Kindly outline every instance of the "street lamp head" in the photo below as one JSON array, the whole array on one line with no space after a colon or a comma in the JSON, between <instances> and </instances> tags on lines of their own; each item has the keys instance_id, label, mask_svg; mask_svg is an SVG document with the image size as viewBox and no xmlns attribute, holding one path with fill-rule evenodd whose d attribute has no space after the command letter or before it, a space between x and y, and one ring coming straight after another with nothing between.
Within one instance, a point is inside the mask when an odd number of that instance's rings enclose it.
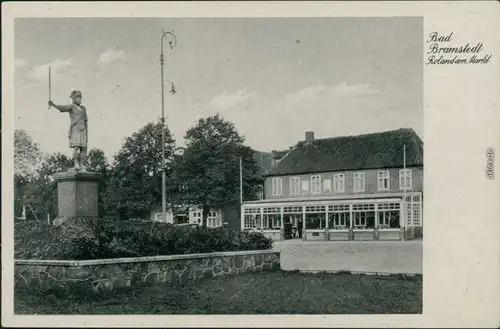
<instances>
[{"instance_id":1,"label":"street lamp head","mask_svg":"<svg viewBox=\"0 0 500 329\"><path fill-rule=\"evenodd\" d=\"M168 44L171 50L175 47L177 46L177 42L175 34L172 32L163 32L162 35L161 39L162 43L162 49L163 47L163 41L166 36L167 36L169 40L168 39Z\"/></svg>"},{"instance_id":2,"label":"street lamp head","mask_svg":"<svg viewBox=\"0 0 500 329\"><path fill-rule=\"evenodd\" d=\"M171 89L170 92L172 95L176 93L178 91L176 91L174 83L172 81L171 85Z\"/></svg>"}]
</instances>

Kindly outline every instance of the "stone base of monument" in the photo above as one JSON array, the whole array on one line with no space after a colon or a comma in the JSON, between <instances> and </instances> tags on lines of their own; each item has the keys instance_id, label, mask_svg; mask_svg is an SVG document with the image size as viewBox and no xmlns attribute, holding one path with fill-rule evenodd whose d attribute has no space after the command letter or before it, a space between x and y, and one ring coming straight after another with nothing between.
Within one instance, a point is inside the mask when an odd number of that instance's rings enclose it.
<instances>
[{"instance_id":1,"label":"stone base of monument","mask_svg":"<svg viewBox=\"0 0 500 329\"><path fill-rule=\"evenodd\" d=\"M83 217L98 218L98 190L101 174L93 172L81 171L68 171L54 174L54 178L57 183L58 193L58 215L53 224L57 226L62 224L66 219L77 217Z\"/></svg>"}]
</instances>

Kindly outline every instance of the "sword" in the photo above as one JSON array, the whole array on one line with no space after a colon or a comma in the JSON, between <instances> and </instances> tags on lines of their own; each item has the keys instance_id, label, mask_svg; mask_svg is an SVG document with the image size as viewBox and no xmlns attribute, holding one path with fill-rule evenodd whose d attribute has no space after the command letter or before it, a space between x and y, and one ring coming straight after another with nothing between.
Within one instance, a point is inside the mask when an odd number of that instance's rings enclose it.
<instances>
[{"instance_id":1,"label":"sword","mask_svg":"<svg viewBox=\"0 0 500 329\"><path fill-rule=\"evenodd\" d=\"M48 79L48 83L49 97L49 101L51 101L51 68L49 65ZM50 104L48 107L49 111L50 109Z\"/></svg>"}]
</instances>

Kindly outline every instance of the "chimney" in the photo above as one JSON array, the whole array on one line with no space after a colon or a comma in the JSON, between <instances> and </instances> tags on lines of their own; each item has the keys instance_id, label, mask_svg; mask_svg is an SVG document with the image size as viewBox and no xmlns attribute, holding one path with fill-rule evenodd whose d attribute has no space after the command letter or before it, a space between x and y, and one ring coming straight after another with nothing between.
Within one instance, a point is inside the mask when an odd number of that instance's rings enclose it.
<instances>
[{"instance_id":1,"label":"chimney","mask_svg":"<svg viewBox=\"0 0 500 329\"><path fill-rule=\"evenodd\" d=\"M305 134L305 141L309 143L314 141L314 132L312 131L306 131Z\"/></svg>"},{"instance_id":2,"label":"chimney","mask_svg":"<svg viewBox=\"0 0 500 329\"><path fill-rule=\"evenodd\" d=\"M271 168L274 168L276 166L277 162L277 152L276 150L272 150L271 153Z\"/></svg>"}]
</instances>

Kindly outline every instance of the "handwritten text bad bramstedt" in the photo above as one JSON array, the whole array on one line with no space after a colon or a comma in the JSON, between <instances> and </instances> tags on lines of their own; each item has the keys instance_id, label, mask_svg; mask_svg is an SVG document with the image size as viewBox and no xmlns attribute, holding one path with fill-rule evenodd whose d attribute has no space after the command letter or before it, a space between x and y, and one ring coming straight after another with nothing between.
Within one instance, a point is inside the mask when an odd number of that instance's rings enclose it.
<instances>
[{"instance_id":1,"label":"handwritten text bad bramstedt","mask_svg":"<svg viewBox=\"0 0 500 329\"><path fill-rule=\"evenodd\" d=\"M470 42L457 46L451 46L453 31L448 35L439 35L438 32L432 32L426 42L428 45L427 56L428 54L426 65L433 64L486 64L490 62L492 56L491 54L479 55L483 50L484 46L481 41L471 45Z\"/></svg>"}]
</instances>

